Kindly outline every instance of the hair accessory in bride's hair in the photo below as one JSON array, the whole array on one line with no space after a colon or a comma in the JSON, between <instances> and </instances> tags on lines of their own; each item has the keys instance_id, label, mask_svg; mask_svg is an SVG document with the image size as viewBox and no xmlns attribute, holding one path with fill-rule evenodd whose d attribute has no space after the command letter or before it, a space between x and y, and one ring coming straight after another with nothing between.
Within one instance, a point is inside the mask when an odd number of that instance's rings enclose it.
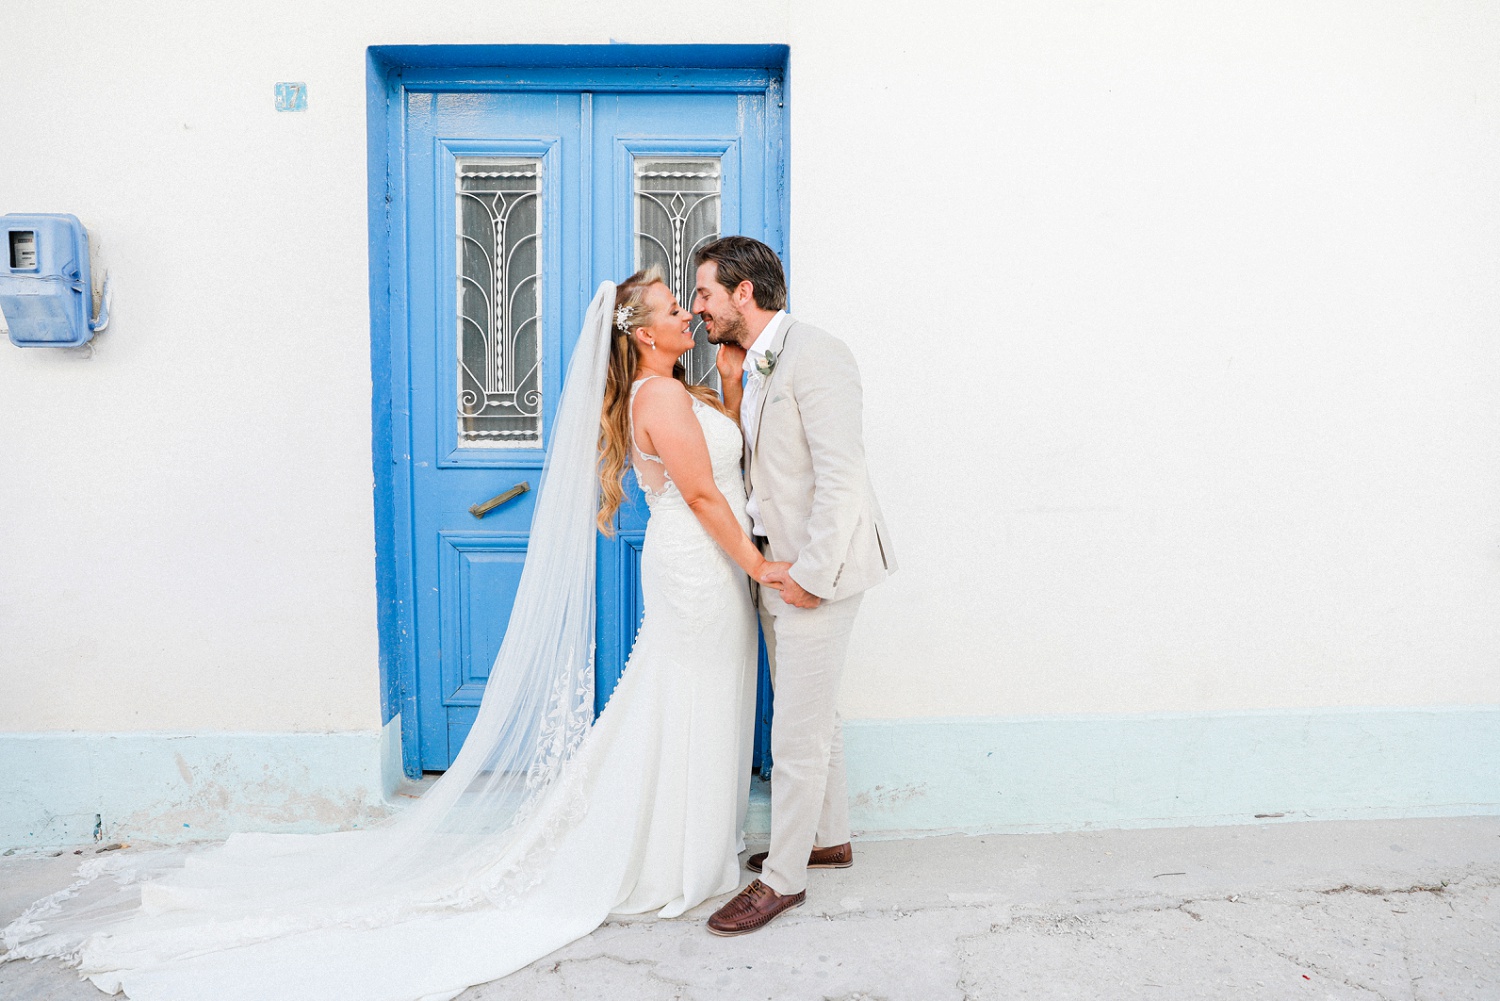
<instances>
[{"instance_id":1,"label":"hair accessory in bride's hair","mask_svg":"<svg viewBox=\"0 0 1500 1001\"><path fill-rule=\"evenodd\" d=\"M629 326L633 313L632 308L627 305L620 305L615 312L615 326L623 333L629 333Z\"/></svg>"}]
</instances>

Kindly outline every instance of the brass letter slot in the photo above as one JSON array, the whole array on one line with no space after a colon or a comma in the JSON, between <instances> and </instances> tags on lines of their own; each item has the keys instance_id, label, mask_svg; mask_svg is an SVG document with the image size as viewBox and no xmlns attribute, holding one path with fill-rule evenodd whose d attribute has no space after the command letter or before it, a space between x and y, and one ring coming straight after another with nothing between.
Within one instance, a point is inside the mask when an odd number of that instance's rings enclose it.
<instances>
[{"instance_id":1,"label":"brass letter slot","mask_svg":"<svg viewBox=\"0 0 1500 1001\"><path fill-rule=\"evenodd\" d=\"M476 518L482 518L495 509L520 496L529 490L529 482L521 482L508 490L482 503L470 507L469 511Z\"/></svg>"}]
</instances>

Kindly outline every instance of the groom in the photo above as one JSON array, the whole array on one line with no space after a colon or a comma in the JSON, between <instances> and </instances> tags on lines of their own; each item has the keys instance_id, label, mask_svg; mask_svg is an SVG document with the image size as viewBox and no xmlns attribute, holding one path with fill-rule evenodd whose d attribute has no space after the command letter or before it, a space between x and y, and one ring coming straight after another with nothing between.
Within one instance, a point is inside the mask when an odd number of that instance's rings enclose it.
<instances>
[{"instance_id":1,"label":"groom","mask_svg":"<svg viewBox=\"0 0 1500 1001\"><path fill-rule=\"evenodd\" d=\"M845 767L836 700L846 652L862 593L896 570L887 532L867 476L862 437L862 393L856 362L844 342L785 313L786 281L780 260L769 246L745 236L728 236L699 250L693 310L701 315L711 343L744 350L746 378L739 415L746 442L745 477L753 536L772 565L763 580L782 589L758 588L760 617L769 655L776 702L772 736L772 832L769 852L751 856L747 867L763 874L708 919L710 932L733 936L757 930L786 910L804 903L808 868L842 868L852 865ZM726 399L731 402L736 386L726 385Z\"/></svg>"}]
</instances>

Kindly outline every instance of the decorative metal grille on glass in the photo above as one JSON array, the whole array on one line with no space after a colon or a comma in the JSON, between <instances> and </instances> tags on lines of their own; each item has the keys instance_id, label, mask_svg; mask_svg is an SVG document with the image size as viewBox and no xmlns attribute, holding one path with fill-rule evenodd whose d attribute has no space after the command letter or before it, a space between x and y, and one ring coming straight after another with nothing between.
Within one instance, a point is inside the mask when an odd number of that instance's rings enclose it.
<instances>
[{"instance_id":1,"label":"decorative metal grille on glass","mask_svg":"<svg viewBox=\"0 0 1500 1001\"><path fill-rule=\"evenodd\" d=\"M537 447L542 441L541 246L541 215L542 165L539 159L495 158L460 158L457 162L458 443L460 448L500 448Z\"/></svg>"},{"instance_id":2,"label":"decorative metal grille on glass","mask_svg":"<svg viewBox=\"0 0 1500 1001\"><path fill-rule=\"evenodd\" d=\"M696 278L692 258L697 249L720 236L721 166L719 157L652 159L635 159L636 268L659 266L667 275L670 288L684 307L689 309ZM701 320L693 319L694 347L682 360L691 382L717 388L718 381L714 363L716 348L709 344Z\"/></svg>"}]
</instances>

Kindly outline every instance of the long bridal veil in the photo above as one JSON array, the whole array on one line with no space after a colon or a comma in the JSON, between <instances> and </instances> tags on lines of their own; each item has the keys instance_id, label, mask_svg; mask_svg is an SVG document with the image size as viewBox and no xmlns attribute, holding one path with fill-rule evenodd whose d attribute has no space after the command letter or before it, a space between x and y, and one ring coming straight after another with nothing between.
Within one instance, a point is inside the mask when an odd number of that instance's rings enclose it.
<instances>
[{"instance_id":1,"label":"long bridal veil","mask_svg":"<svg viewBox=\"0 0 1500 1001\"><path fill-rule=\"evenodd\" d=\"M118 972L322 929L383 927L440 912L504 905L541 878L550 849L583 807L535 809L547 794L566 795L578 784L557 782L592 721L598 421L607 371L615 285L605 281L591 302L566 378L533 518L528 551L509 624L472 729L455 762L413 806L371 829L323 835L236 835L220 848L188 854L101 856L84 864L72 885L33 905L0 934L6 950L0 961L47 956L70 960L108 991L119 988Z\"/></svg>"}]
</instances>

